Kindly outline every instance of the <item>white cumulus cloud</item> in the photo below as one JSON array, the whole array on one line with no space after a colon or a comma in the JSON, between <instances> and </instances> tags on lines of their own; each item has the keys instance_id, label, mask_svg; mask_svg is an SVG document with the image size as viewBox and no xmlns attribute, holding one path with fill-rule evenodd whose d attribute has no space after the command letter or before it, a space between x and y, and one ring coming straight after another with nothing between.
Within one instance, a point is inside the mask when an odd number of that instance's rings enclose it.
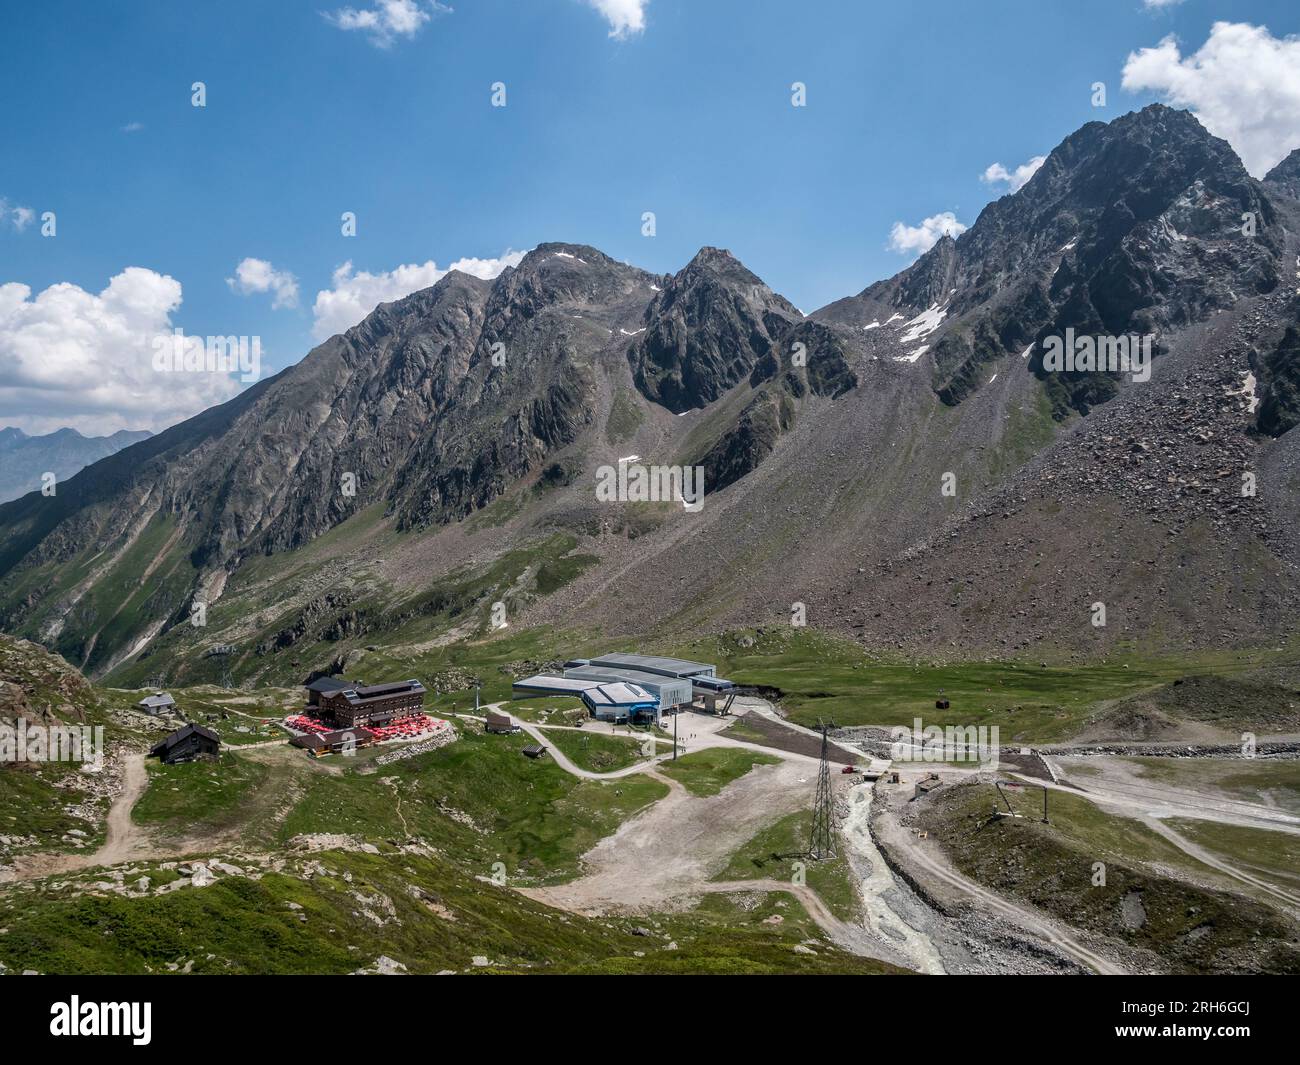
<instances>
[{"instance_id":1,"label":"white cumulus cloud","mask_svg":"<svg viewBox=\"0 0 1300 1065\"><path fill-rule=\"evenodd\" d=\"M318 340L324 340L359 323L381 303L393 301L433 285L453 269L484 279L496 278L506 267L517 266L526 253L507 250L500 258L462 258L444 269L431 260L421 264L404 264L384 273L356 272L350 260L334 270L330 289L318 291L313 307L313 336Z\"/></svg>"},{"instance_id":2,"label":"white cumulus cloud","mask_svg":"<svg viewBox=\"0 0 1300 1065\"><path fill-rule=\"evenodd\" d=\"M1166 36L1157 46L1130 53L1123 69L1122 87L1132 92L1151 91L1161 94L1171 105L1191 109L1208 131L1230 142L1249 172L1259 178L1300 144L1300 37L1274 37L1267 27L1241 23L1215 22L1206 41L1197 51L1183 55L1176 37Z\"/></svg>"},{"instance_id":3,"label":"white cumulus cloud","mask_svg":"<svg viewBox=\"0 0 1300 1065\"><path fill-rule=\"evenodd\" d=\"M650 0L584 0L587 4L598 11L607 21L611 27L609 36L618 39L624 39L643 32L645 28L645 10Z\"/></svg>"},{"instance_id":4,"label":"white cumulus cloud","mask_svg":"<svg viewBox=\"0 0 1300 1065\"><path fill-rule=\"evenodd\" d=\"M1046 160L1046 156L1039 155L1018 166L1014 170L1010 170L1001 163L996 162L987 167L982 176L984 182L991 185L1006 185L1009 192L1015 193L1029 181Z\"/></svg>"},{"instance_id":5,"label":"white cumulus cloud","mask_svg":"<svg viewBox=\"0 0 1300 1065\"><path fill-rule=\"evenodd\" d=\"M900 221L895 222L891 228L889 246L893 250L903 254L920 255L931 249L943 236L956 237L967 229L966 225L958 221L953 212L942 212L926 218L918 226L909 226Z\"/></svg>"},{"instance_id":6,"label":"white cumulus cloud","mask_svg":"<svg viewBox=\"0 0 1300 1065\"><path fill-rule=\"evenodd\" d=\"M299 293L297 278L290 272L275 269L269 261L246 256L237 266L234 277L226 279L232 290L244 295L273 292L272 309L297 306Z\"/></svg>"},{"instance_id":7,"label":"white cumulus cloud","mask_svg":"<svg viewBox=\"0 0 1300 1065\"><path fill-rule=\"evenodd\" d=\"M398 38L412 39L435 14L451 13L452 9L436 0L377 0L372 7L362 9L347 7L323 14L327 21L344 30L363 32L373 45L386 49Z\"/></svg>"},{"instance_id":8,"label":"white cumulus cloud","mask_svg":"<svg viewBox=\"0 0 1300 1065\"><path fill-rule=\"evenodd\" d=\"M34 296L28 285L17 283L0 284L0 425L15 425L29 433L44 433L67 425L94 436L126 428L159 430L234 396L241 387L236 377L216 372L161 372L154 368L157 338L173 334L172 315L182 303L182 285L173 278L142 267L127 267L96 295L70 283L57 283Z\"/></svg>"}]
</instances>

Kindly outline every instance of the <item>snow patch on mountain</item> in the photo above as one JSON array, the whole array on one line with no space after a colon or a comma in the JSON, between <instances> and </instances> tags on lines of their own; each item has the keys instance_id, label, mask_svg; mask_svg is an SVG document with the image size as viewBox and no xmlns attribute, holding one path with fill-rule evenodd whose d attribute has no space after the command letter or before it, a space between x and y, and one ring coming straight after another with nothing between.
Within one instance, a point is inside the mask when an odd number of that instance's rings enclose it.
<instances>
[{"instance_id":1,"label":"snow patch on mountain","mask_svg":"<svg viewBox=\"0 0 1300 1065\"><path fill-rule=\"evenodd\" d=\"M948 303L940 307L937 303L931 305L928 309L906 323L906 328L900 339L905 343L913 342L929 334L939 327L947 313Z\"/></svg>"}]
</instances>

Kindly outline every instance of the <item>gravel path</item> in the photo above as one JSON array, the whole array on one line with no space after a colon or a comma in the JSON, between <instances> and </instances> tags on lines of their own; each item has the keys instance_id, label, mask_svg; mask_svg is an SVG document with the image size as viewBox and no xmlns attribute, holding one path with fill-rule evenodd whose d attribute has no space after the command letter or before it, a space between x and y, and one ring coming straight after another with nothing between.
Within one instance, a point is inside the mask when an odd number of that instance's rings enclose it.
<instances>
[{"instance_id":1,"label":"gravel path","mask_svg":"<svg viewBox=\"0 0 1300 1065\"><path fill-rule=\"evenodd\" d=\"M134 859L171 856L172 850L163 851L153 848L147 836L131 818L133 807L147 788L148 778L144 752L127 754L124 759L121 791L114 799L107 814L105 841L96 851L79 854L43 854L19 855L0 877L3 882L23 881L86 868L110 865Z\"/></svg>"}]
</instances>

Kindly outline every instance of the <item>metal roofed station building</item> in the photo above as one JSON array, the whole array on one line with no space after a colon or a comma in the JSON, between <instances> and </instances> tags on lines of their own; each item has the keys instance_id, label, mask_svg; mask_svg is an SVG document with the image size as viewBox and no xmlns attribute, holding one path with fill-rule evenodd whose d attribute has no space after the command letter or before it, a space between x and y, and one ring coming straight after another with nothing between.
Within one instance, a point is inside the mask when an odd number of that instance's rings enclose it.
<instances>
[{"instance_id":1,"label":"metal roofed station building","mask_svg":"<svg viewBox=\"0 0 1300 1065\"><path fill-rule=\"evenodd\" d=\"M660 722L663 711L692 706L697 696L703 696L712 709L716 709L717 697L729 694L734 686L731 682L717 677L714 665L667 657L624 653L614 653L590 659L576 659L566 662L562 673L539 674L516 681L513 686L516 699L538 694L563 695L581 698L593 716L601 720L622 721L626 720Z\"/></svg>"}]
</instances>

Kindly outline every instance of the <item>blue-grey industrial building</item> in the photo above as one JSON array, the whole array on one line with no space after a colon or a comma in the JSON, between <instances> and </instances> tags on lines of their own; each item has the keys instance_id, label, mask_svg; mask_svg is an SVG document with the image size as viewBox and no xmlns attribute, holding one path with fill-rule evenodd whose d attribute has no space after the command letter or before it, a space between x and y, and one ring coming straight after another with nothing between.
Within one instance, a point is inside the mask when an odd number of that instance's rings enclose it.
<instances>
[{"instance_id":1,"label":"blue-grey industrial building","mask_svg":"<svg viewBox=\"0 0 1300 1065\"><path fill-rule=\"evenodd\" d=\"M594 679L572 678L547 674L540 674L516 680L512 685L514 698L525 698L535 695L554 695L580 698L595 718L615 722L659 720L659 706L656 695L634 684L610 680L603 683Z\"/></svg>"},{"instance_id":2,"label":"blue-grey industrial building","mask_svg":"<svg viewBox=\"0 0 1300 1065\"><path fill-rule=\"evenodd\" d=\"M589 659L576 659L566 662L562 673L539 674L514 682L516 698L539 694L569 695L582 698L594 716L604 720L652 720L657 723L664 711L692 705L697 696L703 696L709 708L716 708L718 698L727 696L735 685L717 676L713 665L672 658L624 653L615 653ZM651 702L650 706L634 706L638 696ZM614 697L610 697L610 688L620 689Z\"/></svg>"}]
</instances>

